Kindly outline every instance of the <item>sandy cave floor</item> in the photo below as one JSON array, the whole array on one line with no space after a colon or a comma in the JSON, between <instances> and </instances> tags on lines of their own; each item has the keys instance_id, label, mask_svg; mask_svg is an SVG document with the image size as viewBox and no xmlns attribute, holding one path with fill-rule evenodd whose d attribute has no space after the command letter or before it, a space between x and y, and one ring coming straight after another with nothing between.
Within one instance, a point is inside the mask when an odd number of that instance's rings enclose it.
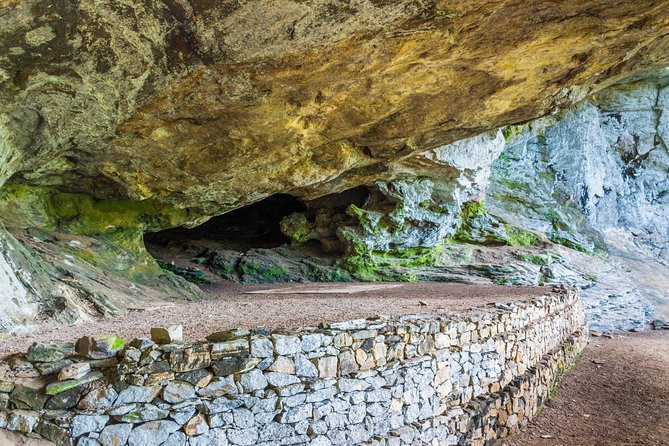
<instances>
[{"instance_id":1,"label":"sandy cave floor","mask_svg":"<svg viewBox=\"0 0 669 446\"><path fill-rule=\"evenodd\" d=\"M226 329L263 327L272 330L281 330L383 315L393 316L431 312L452 312L462 314L491 304L523 301L553 292L552 287L506 286L476 286L457 284L431 283L376 283L239 285L227 282L203 287L211 297L200 302L156 302L139 305L135 311L113 317L68 326L44 325L36 332L0 341L0 358L12 353L23 352L34 342L72 342L82 335L113 334L129 340L135 337L149 337L150 327L182 324L184 328L184 339L193 341L202 339L212 332ZM257 293L263 290L270 290L271 294Z\"/></svg>"},{"instance_id":2,"label":"sandy cave floor","mask_svg":"<svg viewBox=\"0 0 669 446\"><path fill-rule=\"evenodd\" d=\"M566 376L555 398L545 404L539 417L535 418L526 429L502 444L508 446L669 446L669 330L628 334L615 334L612 339L590 337L588 345L574 370Z\"/></svg>"}]
</instances>

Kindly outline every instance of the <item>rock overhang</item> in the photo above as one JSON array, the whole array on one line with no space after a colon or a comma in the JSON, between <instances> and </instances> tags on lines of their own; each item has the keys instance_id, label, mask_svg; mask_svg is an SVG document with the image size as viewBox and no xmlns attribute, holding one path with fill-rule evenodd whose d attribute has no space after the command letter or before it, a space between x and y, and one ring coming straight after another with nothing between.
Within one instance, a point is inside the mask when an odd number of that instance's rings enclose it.
<instances>
[{"instance_id":1,"label":"rock overhang","mask_svg":"<svg viewBox=\"0 0 669 446\"><path fill-rule=\"evenodd\" d=\"M623 2L573 1L555 3L415 1L285 2L172 2L150 6L136 0L123 7L112 1L96 7L91 1L63 7L57 15L41 1L8 3L3 78L3 179L85 193L101 198L155 199L212 216L282 191L310 198L387 178L389 166L413 154L512 123L524 121L565 106L613 80L669 64L665 31L669 22L666 2L646 0L643 4Z\"/></svg>"}]
</instances>

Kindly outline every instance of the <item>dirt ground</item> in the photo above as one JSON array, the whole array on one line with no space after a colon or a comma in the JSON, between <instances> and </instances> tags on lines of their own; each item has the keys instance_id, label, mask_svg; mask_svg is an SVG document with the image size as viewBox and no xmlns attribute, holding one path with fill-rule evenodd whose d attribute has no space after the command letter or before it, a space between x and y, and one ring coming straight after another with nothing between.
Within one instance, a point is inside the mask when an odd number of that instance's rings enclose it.
<instances>
[{"instance_id":1,"label":"dirt ground","mask_svg":"<svg viewBox=\"0 0 669 446\"><path fill-rule=\"evenodd\" d=\"M540 416L534 419L528 428L503 444L507 446L616 446L639 445L656 446L669 445L669 330L630 334L614 335L614 339L592 337L575 370L564 379L556 398L545 405Z\"/></svg>"},{"instance_id":2,"label":"dirt ground","mask_svg":"<svg viewBox=\"0 0 669 446\"><path fill-rule=\"evenodd\" d=\"M198 302L166 302L144 305L129 313L109 318L67 326L43 325L37 332L0 341L0 358L15 352L25 352L33 342L61 342L74 341L80 336L98 334L115 334L128 340L140 336L148 336L151 327L182 324L186 340L198 340L215 331L228 329L264 327L273 330L288 329L294 327L315 326L323 322L333 322L384 315L391 316L431 312L466 312L473 307L484 307L488 304L520 301L551 293L552 287L490 286L478 286L438 283L384 283L302 284L242 285L229 283L203 287L212 298ZM248 294L262 290L272 290L272 294Z\"/></svg>"}]
</instances>

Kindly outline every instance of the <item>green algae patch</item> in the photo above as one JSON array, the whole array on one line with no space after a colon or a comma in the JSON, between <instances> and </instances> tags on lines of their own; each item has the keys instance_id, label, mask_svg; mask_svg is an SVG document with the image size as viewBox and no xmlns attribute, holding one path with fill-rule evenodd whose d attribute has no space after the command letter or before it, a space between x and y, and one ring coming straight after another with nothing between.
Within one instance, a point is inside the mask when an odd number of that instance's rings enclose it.
<instances>
[{"instance_id":1,"label":"green algae patch","mask_svg":"<svg viewBox=\"0 0 669 446\"><path fill-rule=\"evenodd\" d=\"M456 232L451 238L447 239L447 243L465 243L495 246L499 246L503 245L524 247L533 245L541 241L541 237L533 232L514 227L487 213L485 209L484 202L469 202L464 203L458 215L462 220Z\"/></svg>"},{"instance_id":2,"label":"green algae patch","mask_svg":"<svg viewBox=\"0 0 669 446\"><path fill-rule=\"evenodd\" d=\"M157 230L180 225L194 219L187 210L181 209L149 199L141 201L108 199L98 200L88 195L62 192L54 188L8 184L0 190L0 210L7 225L15 227L35 227L74 234L94 236L113 233L128 228L140 228L144 231Z\"/></svg>"},{"instance_id":3,"label":"green algae patch","mask_svg":"<svg viewBox=\"0 0 669 446\"><path fill-rule=\"evenodd\" d=\"M68 380L55 382L47 385L46 390L46 395L55 395L82 385L87 384L91 382L99 380L103 378L103 372L95 371L79 379L70 379Z\"/></svg>"},{"instance_id":4,"label":"green algae patch","mask_svg":"<svg viewBox=\"0 0 669 446\"><path fill-rule=\"evenodd\" d=\"M0 191L0 213L3 217L3 223L10 228L28 228L32 231L42 231L47 238L53 238L50 234L64 234L65 243L59 243L59 250L63 253L118 276L140 283L154 283L164 273L155 260L145 249L143 237L144 233L195 221L198 217L187 210L181 209L152 200L139 201L115 199L96 199L88 195L63 192L51 187L28 186L17 184L6 184Z\"/></svg>"},{"instance_id":5,"label":"green algae patch","mask_svg":"<svg viewBox=\"0 0 669 446\"><path fill-rule=\"evenodd\" d=\"M290 238L292 240L299 243L303 243L311 240L312 226L304 214L297 212L289 215L283 218L280 223L280 228L283 234Z\"/></svg>"},{"instance_id":6,"label":"green algae patch","mask_svg":"<svg viewBox=\"0 0 669 446\"><path fill-rule=\"evenodd\" d=\"M362 243L354 246L354 251L340 260L339 264L359 280L368 281L388 281L417 282L417 277L412 273L401 270L404 268L417 268L434 266L443 254L443 243L433 247L420 247L401 249L394 249L387 251L369 250Z\"/></svg>"},{"instance_id":7,"label":"green algae patch","mask_svg":"<svg viewBox=\"0 0 669 446\"><path fill-rule=\"evenodd\" d=\"M110 350L115 351L119 351L124 347L125 343L124 339L116 337L112 340Z\"/></svg>"},{"instance_id":8,"label":"green algae patch","mask_svg":"<svg viewBox=\"0 0 669 446\"><path fill-rule=\"evenodd\" d=\"M526 124L524 125L508 125L502 129L502 133L504 137L507 144L523 133L530 127Z\"/></svg>"},{"instance_id":9,"label":"green algae patch","mask_svg":"<svg viewBox=\"0 0 669 446\"><path fill-rule=\"evenodd\" d=\"M512 246L519 246L524 247L533 245L537 243L541 240L540 236L532 232L525 230L517 228L512 227L508 224L504 224L506 236L502 238L507 245Z\"/></svg>"}]
</instances>

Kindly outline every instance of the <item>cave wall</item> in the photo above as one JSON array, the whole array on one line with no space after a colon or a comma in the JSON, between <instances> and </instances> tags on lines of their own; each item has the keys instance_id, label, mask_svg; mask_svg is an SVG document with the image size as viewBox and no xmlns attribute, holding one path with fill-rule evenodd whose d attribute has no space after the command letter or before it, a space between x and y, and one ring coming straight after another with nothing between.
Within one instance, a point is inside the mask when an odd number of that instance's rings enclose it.
<instances>
[{"instance_id":1,"label":"cave wall","mask_svg":"<svg viewBox=\"0 0 669 446\"><path fill-rule=\"evenodd\" d=\"M387 175L392 180L372 183L368 200L328 211L326 219L311 211L287 216L283 230L299 245L314 238L332 246L334 237L343 245L341 264L356 278L367 280L434 280L535 285L546 283L567 283L582 289L592 327L604 330L621 330L645 327L653 318L669 316L666 292L669 267L666 255L669 238L668 174L667 127L667 69L608 87L567 111L488 134L484 134L416 155L394 165Z\"/></svg>"},{"instance_id":2,"label":"cave wall","mask_svg":"<svg viewBox=\"0 0 669 446\"><path fill-rule=\"evenodd\" d=\"M669 139L669 74L666 70L654 76L617 85L592 96L579 107L559 117L540 120L523 127L510 129L506 152L494 164L488 203L498 214L511 218L529 228L550 233L552 229L573 232L596 232L610 244L620 243L615 237L625 234L636 243L651 250L666 260L669 247L669 154L666 143Z\"/></svg>"},{"instance_id":3,"label":"cave wall","mask_svg":"<svg viewBox=\"0 0 669 446\"><path fill-rule=\"evenodd\" d=\"M5 0L0 5L0 196L4 267L9 270L2 299L14 310L1 324L15 328L38 316L69 322L97 314L122 311L140 299L199 296L198 290L161 269L144 248L142 233L181 226L188 227L278 193L290 194L310 206L322 197L365 186L371 194L364 203L285 222L283 231L298 243L317 241L343 258L333 269L313 277L415 280L437 276L412 273L416 268L454 268L477 246L515 247L557 242L588 251L602 250L617 233L601 229L622 212L612 227L641 236L624 239L636 246L641 239L653 254L666 252L666 194L661 193L664 149L648 139L664 138L666 94L613 94L606 88L624 79L669 66L669 6L666 0L501 2L332 0L262 2L178 0L156 3L141 0L60 2L41 0ZM552 220L543 217L529 225L528 210L495 203L496 191L484 207L492 164L507 144L509 126L574 107L582 107L548 132L559 147L545 166L562 165L561 197L541 196L569 210L568 225L555 235ZM624 154L602 156L603 141L620 133ZM533 273L520 281L559 280L565 274L541 272L524 263L521 269ZM594 173L623 166L632 171L620 177ZM544 165L531 165L532 173L545 174ZM488 267L467 270L486 275ZM275 253L258 252L260 261ZM508 176L523 175L508 167ZM582 146L582 133L592 141Z\"/></svg>"},{"instance_id":4,"label":"cave wall","mask_svg":"<svg viewBox=\"0 0 669 446\"><path fill-rule=\"evenodd\" d=\"M0 282L3 290L0 301L5 309L0 316L0 332L15 332L32 328L38 322L76 323L98 316L115 314L145 305L151 301L162 301L173 298L194 299L201 295L198 288L182 279L162 270L144 248L143 232L183 221L187 212L150 201L138 202L126 200L96 200L87 195L61 192L52 188L17 185L6 185L0 192L0 264L4 272Z\"/></svg>"},{"instance_id":5,"label":"cave wall","mask_svg":"<svg viewBox=\"0 0 669 446\"><path fill-rule=\"evenodd\" d=\"M557 117L539 120L524 126L507 129L507 148L493 164L487 201L490 211L522 227L545 234L551 240L572 249L563 250L559 260L543 267L541 280L558 281L581 287L591 327L603 330L640 329L655 318L669 318L669 303L666 296L669 273L667 250L669 246L669 152L667 148L669 109L667 101L669 78L666 69L648 76L611 87L591 97L580 106ZM517 271L509 276L520 278L524 273ZM585 257L577 251L588 253Z\"/></svg>"},{"instance_id":6,"label":"cave wall","mask_svg":"<svg viewBox=\"0 0 669 446\"><path fill-rule=\"evenodd\" d=\"M643 327L656 313L667 314L663 271L667 271L668 211L667 200L667 75L665 69L607 88L564 112L469 138L406 157L388 166L383 179L346 192L300 202L291 197L294 206L307 207L274 223L292 240L292 246L254 246L204 250L203 267L225 279L253 283L307 280L320 281L365 280L453 280L477 283L539 284L544 283L568 283L582 288L589 315L594 315L590 322L601 328ZM39 316L66 322L123 311L146 299L197 298L198 289L161 268L144 249L143 233L204 220L199 213L150 200L96 199L84 194L64 193L47 186L5 185L0 196L3 219L3 261L8 272L3 285L11 299L2 323L4 330L18 330ZM215 220L195 230L200 238L209 231L216 237L235 237L233 233L217 234ZM263 222L265 206L257 207L256 223Z\"/></svg>"}]
</instances>

